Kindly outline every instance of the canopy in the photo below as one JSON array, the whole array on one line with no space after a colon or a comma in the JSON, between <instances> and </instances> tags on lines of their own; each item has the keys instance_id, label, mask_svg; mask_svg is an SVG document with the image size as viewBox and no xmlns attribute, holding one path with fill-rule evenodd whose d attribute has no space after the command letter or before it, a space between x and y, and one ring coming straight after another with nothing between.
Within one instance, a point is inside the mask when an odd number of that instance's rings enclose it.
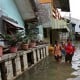
<instances>
[{"instance_id":1,"label":"canopy","mask_svg":"<svg viewBox=\"0 0 80 80\"><path fill-rule=\"evenodd\" d=\"M62 20L53 19L51 23L52 23L52 29L53 29L64 32L70 32L70 31L67 25L66 21Z\"/></svg>"}]
</instances>

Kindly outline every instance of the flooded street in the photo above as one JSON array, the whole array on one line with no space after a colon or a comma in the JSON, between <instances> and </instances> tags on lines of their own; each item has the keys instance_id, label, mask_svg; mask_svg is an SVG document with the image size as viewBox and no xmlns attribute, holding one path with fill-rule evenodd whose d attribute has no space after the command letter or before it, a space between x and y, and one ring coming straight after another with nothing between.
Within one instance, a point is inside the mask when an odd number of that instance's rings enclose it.
<instances>
[{"instance_id":1,"label":"flooded street","mask_svg":"<svg viewBox=\"0 0 80 80\"><path fill-rule=\"evenodd\" d=\"M56 63L53 59L53 57L49 56L51 57L48 57L36 66L35 67L30 69L30 70L26 72L18 79L16 80L65 80L70 77L71 77L70 74L72 72L71 65L70 64L60 63L62 64Z\"/></svg>"},{"instance_id":2,"label":"flooded street","mask_svg":"<svg viewBox=\"0 0 80 80\"><path fill-rule=\"evenodd\" d=\"M74 56L73 55L72 68L75 70L70 74L76 76L78 77L67 79L68 80L80 80L80 42L78 42L74 45L76 45L76 50Z\"/></svg>"},{"instance_id":3,"label":"flooded street","mask_svg":"<svg viewBox=\"0 0 80 80\"><path fill-rule=\"evenodd\" d=\"M79 45L77 45L76 52L73 58L73 60L72 64L66 64L63 60L62 63L56 63L53 56L50 56L45 59L35 66L29 70L24 73L21 77L19 76L20 77L15 80L80 80L80 53L79 55L80 51Z\"/></svg>"}]
</instances>

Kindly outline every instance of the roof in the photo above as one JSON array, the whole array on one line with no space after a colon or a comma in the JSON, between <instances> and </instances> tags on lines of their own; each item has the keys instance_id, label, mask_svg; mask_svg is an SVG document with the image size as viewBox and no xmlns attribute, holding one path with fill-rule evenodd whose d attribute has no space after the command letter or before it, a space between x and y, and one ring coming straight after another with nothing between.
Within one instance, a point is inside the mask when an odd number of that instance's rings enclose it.
<instances>
[{"instance_id":1,"label":"roof","mask_svg":"<svg viewBox=\"0 0 80 80\"><path fill-rule=\"evenodd\" d=\"M32 7L33 0L32 1L32 3L30 2L31 0L15 0L16 5L23 19L23 20L32 19L36 17L33 9L35 7ZM34 4L33 3L33 5L34 5Z\"/></svg>"},{"instance_id":2,"label":"roof","mask_svg":"<svg viewBox=\"0 0 80 80\"><path fill-rule=\"evenodd\" d=\"M80 19L72 18L74 17L64 16L64 18L70 20L71 23L76 23L74 24L79 23L80 23Z\"/></svg>"},{"instance_id":3,"label":"roof","mask_svg":"<svg viewBox=\"0 0 80 80\"><path fill-rule=\"evenodd\" d=\"M22 26L21 26L18 24L7 19L8 18L3 17L2 19L6 22L7 22L12 25L15 29L19 30L23 30Z\"/></svg>"},{"instance_id":4,"label":"roof","mask_svg":"<svg viewBox=\"0 0 80 80\"><path fill-rule=\"evenodd\" d=\"M69 32L70 31L68 27L67 26L66 22L64 20L60 20L54 19L52 21L52 29L58 30L62 32Z\"/></svg>"}]
</instances>

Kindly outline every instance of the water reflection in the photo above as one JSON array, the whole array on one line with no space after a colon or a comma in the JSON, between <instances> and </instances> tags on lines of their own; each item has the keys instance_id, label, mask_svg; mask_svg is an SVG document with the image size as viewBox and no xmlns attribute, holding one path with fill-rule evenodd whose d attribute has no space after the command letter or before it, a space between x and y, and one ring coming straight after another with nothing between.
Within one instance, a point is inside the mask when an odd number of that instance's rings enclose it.
<instances>
[{"instance_id":1,"label":"water reflection","mask_svg":"<svg viewBox=\"0 0 80 80\"><path fill-rule=\"evenodd\" d=\"M64 59L61 64L55 62L54 57L52 56L50 56L45 59L35 66L29 70L25 72L22 76L16 79L17 80L80 80L80 43L78 44L77 42L76 47L76 51L73 57L72 64L73 65L67 64L65 64L64 61Z\"/></svg>"},{"instance_id":2,"label":"water reflection","mask_svg":"<svg viewBox=\"0 0 80 80\"><path fill-rule=\"evenodd\" d=\"M73 71L70 64L66 64L63 62L60 64L55 62L54 57L52 56L50 56L48 57L34 67L27 71L20 77L15 80L65 80L70 77L71 77L73 76L69 74Z\"/></svg>"},{"instance_id":3,"label":"water reflection","mask_svg":"<svg viewBox=\"0 0 80 80\"><path fill-rule=\"evenodd\" d=\"M70 78L66 80L80 80L80 43L77 43L76 45L76 49L75 53L73 57L72 63L72 67L75 71L70 74L73 75L78 76L75 78Z\"/></svg>"}]
</instances>

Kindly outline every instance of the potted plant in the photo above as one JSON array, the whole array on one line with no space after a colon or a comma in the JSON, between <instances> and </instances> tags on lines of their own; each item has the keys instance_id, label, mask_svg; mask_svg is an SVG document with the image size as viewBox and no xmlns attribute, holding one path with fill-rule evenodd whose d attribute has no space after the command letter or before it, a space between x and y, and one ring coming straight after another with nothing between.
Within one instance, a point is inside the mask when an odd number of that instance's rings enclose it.
<instances>
[{"instance_id":1,"label":"potted plant","mask_svg":"<svg viewBox=\"0 0 80 80\"><path fill-rule=\"evenodd\" d=\"M23 33L22 32L18 32L12 35L8 34L1 34L1 35L7 43L8 43L10 52L14 53L17 52L19 42L23 41L22 40Z\"/></svg>"},{"instance_id":2,"label":"potted plant","mask_svg":"<svg viewBox=\"0 0 80 80\"><path fill-rule=\"evenodd\" d=\"M31 39L30 44L29 43L30 48L34 48L36 45L36 40Z\"/></svg>"},{"instance_id":3,"label":"potted plant","mask_svg":"<svg viewBox=\"0 0 80 80\"><path fill-rule=\"evenodd\" d=\"M35 31L34 30L30 30L28 34L30 42L29 40L29 46L30 48L34 48L36 45L37 35Z\"/></svg>"},{"instance_id":4,"label":"potted plant","mask_svg":"<svg viewBox=\"0 0 80 80\"><path fill-rule=\"evenodd\" d=\"M22 41L22 45L21 46L23 50L27 50L29 47L29 37L30 36L27 35L23 36Z\"/></svg>"}]
</instances>

